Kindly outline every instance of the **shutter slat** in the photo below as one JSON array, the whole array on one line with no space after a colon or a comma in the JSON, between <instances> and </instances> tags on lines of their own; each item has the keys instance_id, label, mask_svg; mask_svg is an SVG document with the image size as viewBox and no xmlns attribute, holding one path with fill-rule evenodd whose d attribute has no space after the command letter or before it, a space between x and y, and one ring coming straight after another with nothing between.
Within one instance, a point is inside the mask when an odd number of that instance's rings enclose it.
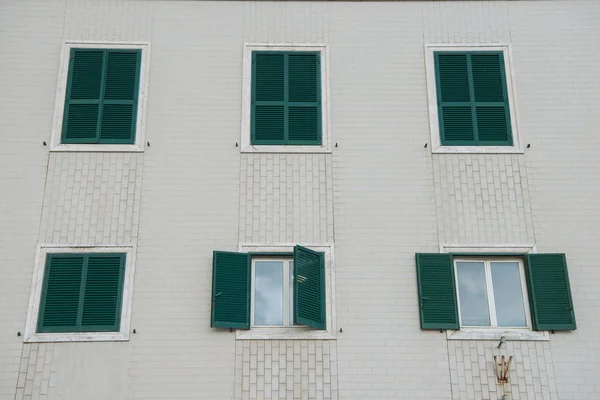
<instances>
[{"instance_id":1,"label":"shutter slat","mask_svg":"<svg viewBox=\"0 0 600 400\"><path fill-rule=\"evenodd\" d=\"M479 53L471 55L471 61L473 81L474 94L476 102L505 102L504 86L502 68L503 70L503 60L502 53L493 53L487 54Z\"/></svg>"},{"instance_id":2,"label":"shutter slat","mask_svg":"<svg viewBox=\"0 0 600 400\"><path fill-rule=\"evenodd\" d=\"M576 330L576 324L565 254L528 254L527 259L527 273L530 302L535 330Z\"/></svg>"},{"instance_id":3,"label":"shutter slat","mask_svg":"<svg viewBox=\"0 0 600 400\"><path fill-rule=\"evenodd\" d=\"M227 328L250 329L250 258L249 254L218 251L213 251L213 275L212 304L211 327Z\"/></svg>"},{"instance_id":4,"label":"shutter slat","mask_svg":"<svg viewBox=\"0 0 600 400\"><path fill-rule=\"evenodd\" d=\"M125 262L125 255L91 255L88 259L88 263L84 297L83 302L82 323L82 327L81 331L119 331L122 293L122 287Z\"/></svg>"},{"instance_id":5,"label":"shutter slat","mask_svg":"<svg viewBox=\"0 0 600 400\"><path fill-rule=\"evenodd\" d=\"M284 140L285 110L283 105L276 105L272 106L268 105L256 105L254 108L254 130L255 140L259 141L276 142Z\"/></svg>"},{"instance_id":6,"label":"shutter slat","mask_svg":"<svg viewBox=\"0 0 600 400\"><path fill-rule=\"evenodd\" d=\"M472 117L472 111L471 107L457 106L440 106L442 109L443 133L444 139L448 141L459 141L472 142L474 139L474 133Z\"/></svg>"},{"instance_id":7,"label":"shutter slat","mask_svg":"<svg viewBox=\"0 0 600 400\"><path fill-rule=\"evenodd\" d=\"M416 254L417 276L421 325L421 329L459 329L458 311L454 273L452 258L450 254L437 254L439 253L425 254Z\"/></svg>"},{"instance_id":8,"label":"shutter slat","mask_svg":"<svg viewBox=\"0 0 600 400\"><path fill-rule=\"evenodd\" d=\"M469 82L467 56L463 53L455 54L441 54L437 55L437 71L439 79L439 91L438 96L439 102L470 102L470 97Z\"/></svg>"},{"instance_id":9,"label":"shutter slat","mask_svg":"<svg viewBox=\"0 0 600 400\"><path fill-rule=\"evenodd\" d=\"M318 63L318 55L314 54L307 54L301 53L299 54L289 53L288 59L289 77L289 102L315 102L319 101L318 96L318 82L319 78Z\"/></svg>"},{"instance_id":10,"label":"shutter slat","mask_svg":"<svg viewBox=\"0 0 600 400\"><path fill-rule=\"evenodd\" d=\"M479 138L479 142L483 144L490 143L506 143L510 141L510 127L506 124L509 120L507 117L507 107L503 106L487 106L483 107L476 107L477 113L477 125Z\"/></svg>"},{"instance_id":11,"label":"shutter slat","mask_svg":"<svg viewBox=\"0 0 600 400\"><path fill-rule=\"evenodd\" d=\"M40 307L40 312L38 324L38 332L55 332L76 331L78 309L80 296L81 282L84 260L84 256L56 255L48 255L46 263L45 279Z\"/></svg>"},{"instance_id":12,"label":"shutter slat","mask_svg":"<svg viewBox=\"0 0 600 400\"><path fill-rule=\"evenodd\" d=\"M301 246L294 246L294 323L297 324L310 326L316 329L326 330L326 297L325 274L325 262L324 253L316 252Z\"/></svg>"},{"instance_id":13,"label":"shutter slat","mask_svg":"<svg viewBox=\"0 0 600 400\"><path fill-rule=\"evenodd\" d=\"M318 108L317 106L309 107L299 107L289 106L289 141L298 144L301 142L311 143L319 140L319 125Z\"/></svg>"}]
</instances>

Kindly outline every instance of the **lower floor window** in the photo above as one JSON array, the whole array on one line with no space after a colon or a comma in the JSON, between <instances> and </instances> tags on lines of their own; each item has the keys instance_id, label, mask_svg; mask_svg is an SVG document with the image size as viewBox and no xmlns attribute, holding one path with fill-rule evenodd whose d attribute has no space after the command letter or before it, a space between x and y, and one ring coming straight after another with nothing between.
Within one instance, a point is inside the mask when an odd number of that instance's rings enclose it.
<instances>
[{"instance_id":1,"label":"lower floor window","mask_svg":"<svg viewBox=\"0 0 600 400\"><path fill-rule=\"evenodd\" d=\"M253 258L252 263L252 283L253 289L251 290L252 302L252 311L251 315L252 321L252 326L293 326L293 295L294 291L293 284L293 263L292 259L260 259Z\"/></svg>"},{"instance_id":2,"label":"lower floor window","mask_svg":"<svg viewBox=\"0 0 600 400\"><path fill-rule=\"evenodd\" d=\"M508 260L504 259L490 260L468 260L456 259L455 264L460 320L461 327L499 327L526 328L530 326L527 305L527 294L522 260Z\"/></svg>"}]
</instances>

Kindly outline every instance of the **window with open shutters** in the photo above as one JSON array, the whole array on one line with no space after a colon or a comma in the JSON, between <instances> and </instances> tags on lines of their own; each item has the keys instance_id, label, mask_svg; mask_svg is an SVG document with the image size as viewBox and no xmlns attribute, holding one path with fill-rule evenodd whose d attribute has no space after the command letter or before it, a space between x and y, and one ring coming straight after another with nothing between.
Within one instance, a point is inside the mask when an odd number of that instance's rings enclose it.
<instances>
[{"instance_id":1,"label":"window with open shutters","mask_svg":"<svg viewBox=\"0 0 600 400\"><path fill-rule=\"evenodd\" d=\"M565 254L531 254L521 257L490 257L482 256L462 257L436 253L436 254L416 254L418 291L421 322L422 329L498 328L507 329L558 330L575 330L576 325Z\"/></svg>"},{"instance_id":2,"label":"window with open shutters","mask_svg":"<svg viewBox=\"0 0 600 400\"><path fill-rule=\"evenodd\" d=\"M215 251L213 257L213 282L211 327L250 329L257 327L288 327L300 325L320 330L326 330L326 286L325 254L300 246L295 246L293 254L256 254Z\"/></svg>"},{"instance_id":3,"label":"window with open shutters","mask_svg":"<svg viewBox=\"0 0 600 400\"><path fill-rule=\"evenodd\" d=\"M64 107L61 137L61 144L135 144L135 139L138 107L141 61L141 50L133 49L71 48Z\"/></svg>"}]
</instances>

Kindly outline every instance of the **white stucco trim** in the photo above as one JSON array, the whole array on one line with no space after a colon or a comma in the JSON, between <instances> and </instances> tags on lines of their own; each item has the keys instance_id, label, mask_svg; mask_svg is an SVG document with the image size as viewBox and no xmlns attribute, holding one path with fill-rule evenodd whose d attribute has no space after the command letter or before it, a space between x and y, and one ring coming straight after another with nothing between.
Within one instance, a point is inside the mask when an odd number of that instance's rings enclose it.
<instances>
[{"instance_id":1,"label":"white stucco trim","mask_svg":"<svg viewBox=\"0 0 600 400\"><path fill-rule=\"evenodd\" d=\"M548 331L533 331L529 328L482 328L464 327L459 330L447 330L446 335L448 340L498 340L502 337L510 341L550 341ZM532 254L537 253L536 244L518 243L492 244L480 243L478 244L440 244L440 253L449 253L453 254L470 253L480 253L482 257L491 254L497 255L508 254ZM526 310L528 320L530 324L529 310Z\"/></svg>"},{"instance_id":2,"label":"white stucco trim","mask_svg":"<svg viewBox=\"0 0 600 400\"><path fill-rule=\"evenodd\" d=\"M427 44L425 47L426 69L426 74L431 140L431 145L432 153L483 153L487 154L504 153L523 153L523 149L519 133L516 94L514 79L514 69L512 63L512 53L510 45L506 44L470 44L466 45L454 44ZM440 137L437 102L436 82L434 56L434 51L502 51L504 57L507 89L509 101L513 146L442 146Z\"/></svg>"},{"instance_id":3,"label":"white stucco trim","mask_svg":"<svg viewBox=\"0 0 600 400\"><path fill-rule=\"evenodd\" d=\"M307 327L276 327L252 328L249 330L236 330L236 339L243 340L247 339L280 340L300 339L329 340L336 338L335 292L334 253L334 248L333 244L317 244L297 243L300 245L316 251L325 252L326 264L326 330L318 330ZM291 253L296 243L267 244L253 243L241 243L238 247L238 252L265 253Z\"/></svg>"},{"instance_id":4,"label":"white stucco trim","mask_svg":"<svg viewBox=\"0 0 600 400\"><path fill-rule=\"evenodd\" d=\"M40 244L37 249L35 262L24 338L24 342L73 342L96 341L129 341L131 320L136 251L135 246L131 245L108 246ZM123 287L120 332L76 333L36 333L37 323L45 268L46 254L62 253L126 253L126 261Z\"/></svg>"},{"instance_id":5,"label":"white stucco trim","mask_svg":"<svg viewBox=\"0 0 600 400\"><path fill-rule=\"evenodd\" d=\"M96 152L144 152L145 136L145 125L147 109L150 57L150 42L113 42L91 41L67 41L62 44L56 94L54 115L50 143L50 151L73 151ZM135 139L134 144L117 144L113 145L103 144L61 144L61 137L69 64L70 50L74 48L127 49L142 49L138 104Z\"/></svg>"},{"instance_id":6,"label":"white stucco trim","mask_svg":"<svg viewBox=\"0 0 600 400\"><path fill-rule=\"evenodd\" d=\"M260 43L245 43L243 49L243 74L241 130L241 151L249 153L330 153L332 148L331 141L329 65L329 59L328 44L304 44L274 43L270 44ZM252 51L312 51L321 53L321 82L322 142L321 146L256 145L251 144L250 130L251 114L252 60Z\"/></svg>"}]
</instances>

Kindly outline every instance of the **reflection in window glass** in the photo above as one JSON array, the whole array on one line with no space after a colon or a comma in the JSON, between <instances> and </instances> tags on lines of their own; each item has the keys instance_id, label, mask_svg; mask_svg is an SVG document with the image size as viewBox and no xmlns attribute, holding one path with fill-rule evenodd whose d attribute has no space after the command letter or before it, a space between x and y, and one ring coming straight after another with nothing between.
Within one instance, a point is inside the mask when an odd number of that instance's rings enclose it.
<instances>
[{"instance_id":1,"label":"reflection in window glass","mask_svg":"<svg viewBox=\"0 0 600 400\"><path fill-rule=\"evenodd\" d=\"M255 268L254 297L254 326L283 326L283 261L255 261Z\"/></svg>"},{"instance_id":2,"label":"reflection in window glass","mask_svg":"<svg viewBox=\"0 0 600 400\"><path fill-rule=\"evenodd\" d=\"M491 269L497 324L500 327L525 327L527 326L523 296L521 278L518 262L491 262Z\"/></svg>"},{"instance_id":3,"label":"reflection in window glass","mask_svg":"<svg viewBox=\"0 0 600 400\"><path fill-rule=\"evenodd\" d=\"M486 286L485 270L485 266L483 262L457 262L456 265L459 295L460 302L461 324L464 326L490 326L490 320Z\"/></svg>"}]
</instances>

